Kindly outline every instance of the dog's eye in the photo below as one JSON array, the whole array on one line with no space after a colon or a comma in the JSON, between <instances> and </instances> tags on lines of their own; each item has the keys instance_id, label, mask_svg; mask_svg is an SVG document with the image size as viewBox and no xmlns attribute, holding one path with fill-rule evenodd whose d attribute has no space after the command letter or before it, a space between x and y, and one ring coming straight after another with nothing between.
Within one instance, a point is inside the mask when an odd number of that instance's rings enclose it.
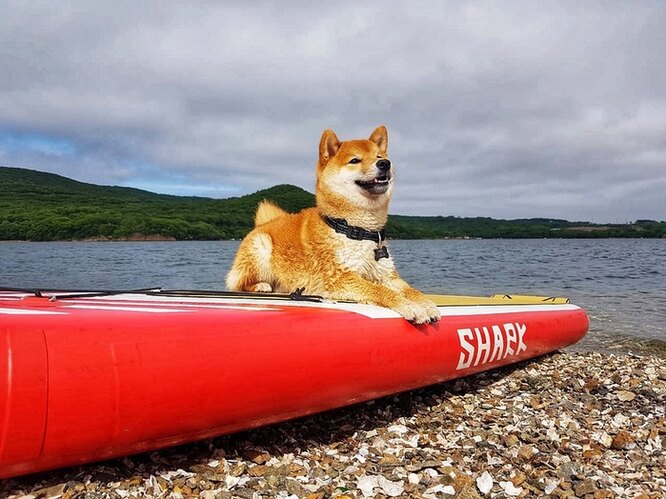
<instances>
[{"instance_id":1,"label":"dog's eye","mask_svg":"<svg viewBox=\"0 0 666 499\"><path fill-rule=\"evenodd\" d=\"M357 158L351 158L353 159L349 160L348 164L356 164L361 163L361 159Z\"/></svg>"}]
</instances>

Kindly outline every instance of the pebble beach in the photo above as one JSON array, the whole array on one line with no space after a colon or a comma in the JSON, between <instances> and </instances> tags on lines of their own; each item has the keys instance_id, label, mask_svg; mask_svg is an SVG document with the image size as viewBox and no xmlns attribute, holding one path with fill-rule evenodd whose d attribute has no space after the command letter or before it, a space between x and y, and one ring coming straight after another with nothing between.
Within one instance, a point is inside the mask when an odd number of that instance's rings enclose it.
<instances>
[{"instance_id":1,"label":"pebble beach","mask_svg":"<svg viewBox=\"0 0 666 499\"><path fill-rule=\"evenodd\" d=\"M662 356L566 351L515 365L365 403L259 429L141 455L0 481L0 496L12 499L61 498L93 499L158 497L179 499L188 497L219 498L377 498L396 497L435 498L524 497L647 498L666 497L666 361Z\"/></svg>"}]
</instances>

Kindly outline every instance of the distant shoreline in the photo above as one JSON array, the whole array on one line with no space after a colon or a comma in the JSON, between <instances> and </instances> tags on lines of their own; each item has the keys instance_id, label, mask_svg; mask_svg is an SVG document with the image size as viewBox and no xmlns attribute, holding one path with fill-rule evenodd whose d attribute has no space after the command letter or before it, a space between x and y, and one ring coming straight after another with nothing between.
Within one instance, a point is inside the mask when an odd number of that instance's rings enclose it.
<instances>
[{"instance_id":1,"label":"distant shoreline","mask_svg":"<svg viewBox=\"0 0 666 499\"><path fill-rule=\"evenodd\" d=\"M34 243L65 242L88 243L92 242L99 243L132 242L205 242L228 241L239 241L241 238L209 239L177 239L172 236L150 235L136 235L131 237L112 238L103 236L80 239L29 240L6 240L0 239L0 244L5 243ZM605 240L609 239L622 240L661 239L666 239L666 236L656 237L634 237L608 236L606 237L500 237L487 238L481 237L451 237L429 238L388 238L388 240L437 241L511 240L583 240Z\"/></svg>"},{"instance_id":2,"label":"distant shoreline","mask_svg":"<svg viewBox=\"0 0 666 499\"><path fill-rule=\"evenodd\" d=\"M166 236L155 234L151 235L139 234L134 234L130 236L119 238L111 238L107 236L100 236L81 239L65 239L43 240L0 240L0 243L25 243L48 242L178 242L179 240L172 236ZM210 239L209 241L214 241L214 239Z\"/></svg>"}]
</instances>

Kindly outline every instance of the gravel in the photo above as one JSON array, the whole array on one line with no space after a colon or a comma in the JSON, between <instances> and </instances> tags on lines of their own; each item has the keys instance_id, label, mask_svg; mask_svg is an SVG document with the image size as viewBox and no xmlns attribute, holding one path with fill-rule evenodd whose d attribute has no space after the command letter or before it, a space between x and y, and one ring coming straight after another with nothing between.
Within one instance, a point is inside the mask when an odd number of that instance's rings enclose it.
<instances>
[{"instance_id":1,"label":"gravel","mask_svg":"<svg viewBox=\"0 0 666 499\"><path fill-rule=\"evenodd\" d=\"M277 425L142 455L0 481L0 497L31 499L59 497L89 499L157 497L164 498L288 498L292 499L417 497L422 498L535 497L539 496L600 498L613 497L666 497L666 360L658 357L569 351L458 380Z\"/></svg>"}]
</instances>

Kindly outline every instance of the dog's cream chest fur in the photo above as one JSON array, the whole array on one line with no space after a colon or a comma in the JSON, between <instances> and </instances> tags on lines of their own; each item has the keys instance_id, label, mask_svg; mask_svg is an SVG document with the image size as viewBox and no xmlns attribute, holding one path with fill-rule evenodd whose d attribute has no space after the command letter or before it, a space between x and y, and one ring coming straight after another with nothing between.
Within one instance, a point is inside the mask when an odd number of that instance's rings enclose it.
<instances>
[{"instance_id":1,"label":"dog's cream chest fur","mask_svg":"<svg viewBox=\"0 0 666 499\"><path fill-rule=\"evenodd\" d=\"M374 241L362 241L350 240L344 235L336 233L334 236L336 240L336 250L335 255L341 266L345 267L367 279L379 283L384 281L391 276L395 269L394 263L392 258L382 258L379 260L375 260L375 250L378 246Z\"/></svg>"}]
</instances>

